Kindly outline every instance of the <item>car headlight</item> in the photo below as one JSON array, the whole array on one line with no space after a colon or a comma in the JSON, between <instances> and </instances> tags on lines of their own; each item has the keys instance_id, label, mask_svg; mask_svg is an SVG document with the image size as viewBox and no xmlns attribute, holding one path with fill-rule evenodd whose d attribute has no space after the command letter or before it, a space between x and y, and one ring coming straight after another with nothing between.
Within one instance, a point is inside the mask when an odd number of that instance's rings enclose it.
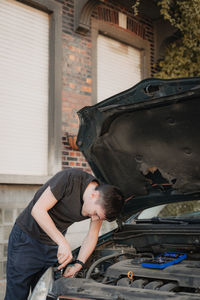
<instances>
[{"instance_id":1,"label":"car headlight","mask_svg":"<svg viewBox=\"0 0 200 300\"><path fill-rule=\"evenodd\" d=\"M38 282L34 289L32 294L30 296L29 300L46 300L46 297L48 293L51 289L53 282L53 269L51 268L49 268L43 275Z\"/></svg>"}]
</instances>

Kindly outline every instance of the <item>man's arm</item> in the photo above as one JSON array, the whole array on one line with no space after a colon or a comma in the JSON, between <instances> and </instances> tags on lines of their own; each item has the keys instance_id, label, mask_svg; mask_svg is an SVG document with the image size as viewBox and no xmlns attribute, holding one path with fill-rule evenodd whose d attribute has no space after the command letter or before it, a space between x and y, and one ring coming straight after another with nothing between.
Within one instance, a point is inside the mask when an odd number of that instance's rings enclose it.
<instances>
[{"instance_id":1,"label":"man's arm","mask_svg":"<svg viewBox=\"0 0 200 300\"><path fill-rule=\"evenodd\" d=\"M46 233L58 246L58 251L57 253L58 261L60 265L57 269L61 269L67 265L72 259L72 255L69 243L68 242L62 234L56 227L55 224L50 216L49 217L48 210L50 209L57 203L57 199L54 196L50 189L50 187L48 187L43 193L33 207L31 213L34 218L39 225Z\"/></svg>"},{"instance_id":2,"label":"man's arm","mask_svg":"<svg viewBox=\"0 0 200 300\"><path fill-rule=\"evenodd\" d=\"M102 221L100 220L92 221L91 219L90 226L88 233L83 241L82 245L79 252L77 259L85 263L90 255L91 255L96 246L98 239L99 230L100 230L102 223ZM71 267L66 269L65 273L64 271L64 276L67 277L72 277L83 267L79 264L75 264Z\"/></svg>"}]
</instances>

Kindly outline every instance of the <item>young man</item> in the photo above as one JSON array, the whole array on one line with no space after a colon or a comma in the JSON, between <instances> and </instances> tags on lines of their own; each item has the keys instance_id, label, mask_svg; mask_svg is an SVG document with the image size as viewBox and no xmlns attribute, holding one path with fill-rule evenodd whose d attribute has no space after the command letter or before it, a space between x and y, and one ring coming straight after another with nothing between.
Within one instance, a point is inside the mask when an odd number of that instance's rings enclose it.
<instances>
[{"instance_id":1,"label":"young man","mask_svg":"<svg viewBox=\"0 0 200 300\"><path fill-rule=\"evenodd\" d=\"M66 269L64 276L69 277L73 277L82 267L95 248L98 238L98 234L103 220L110 220L117 217L121 210L124 202L121 192L117 187L106 185L100 185L98 181L91 175L78 169L67 169L58 173L54 176L37 191L33 199L17 219L9 238L7 269L7 286L5 300L26 300L29 294L30 288L33 289L42 274L51 266L57 262L59 263L58 269L64 268L72 259L72 255L70 246L64 235L71 224L89 218L91 219L89 230L80 249L77 259L72 267Z\"/></svg>"}]
</instances>

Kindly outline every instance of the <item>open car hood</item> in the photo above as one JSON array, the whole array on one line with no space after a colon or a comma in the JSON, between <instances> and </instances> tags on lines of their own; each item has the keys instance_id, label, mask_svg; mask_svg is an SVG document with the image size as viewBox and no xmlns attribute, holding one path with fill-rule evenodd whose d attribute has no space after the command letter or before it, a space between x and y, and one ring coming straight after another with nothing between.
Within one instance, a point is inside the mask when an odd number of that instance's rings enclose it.
<instances>
[{"instance_id":1,"label":"open car hood","mask_svg":"<svg viewBox=\"0 0 200 300\"><path fill-rule=\"evenodd\" d=\"M146 79L129 89L92 106L82 108L78 113L80 125L77 141L77 145L84 155L96 177L101 181L118 186L126 198L131 198L125 205L122 215L127 216L146 208L169 202L198 198L200 194L200 164L199 160L200 148L200 77L168 80L154 79Z\"/></svg>"}]
</instances>

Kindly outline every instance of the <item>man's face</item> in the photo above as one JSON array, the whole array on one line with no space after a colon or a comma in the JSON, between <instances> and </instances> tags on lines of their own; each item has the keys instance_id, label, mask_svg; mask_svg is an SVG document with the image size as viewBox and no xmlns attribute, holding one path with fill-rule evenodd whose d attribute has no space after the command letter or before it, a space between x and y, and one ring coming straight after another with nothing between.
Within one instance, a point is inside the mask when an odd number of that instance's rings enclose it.
<instances>
[{"instance_id":1,"label":"man's face","mask_svg":"<svg viewBox=\"0 0 200 300\"><path fill-rule=\"evenodd\" d=\"M83 206L82 213L83 216L87 216L91 218L92 221L101 220L105 220L105 211L104 209L99 202L99 196L100 198L99 192L95 191L95 192L91 194L89 198L85 201Z\"/></svg>"},{"instance_id":2,"label":"man's face","mask_svg":"<svg viewBox=\"0 0 200 300\"><path fill-rule=\"evenodd\" d=\"M88 212L88 216L90 217L92 221L101 220L105 220L105 212L101 205L97 203L92 203L94 204L91 204Z\"/></svg>"}]
</instances>

